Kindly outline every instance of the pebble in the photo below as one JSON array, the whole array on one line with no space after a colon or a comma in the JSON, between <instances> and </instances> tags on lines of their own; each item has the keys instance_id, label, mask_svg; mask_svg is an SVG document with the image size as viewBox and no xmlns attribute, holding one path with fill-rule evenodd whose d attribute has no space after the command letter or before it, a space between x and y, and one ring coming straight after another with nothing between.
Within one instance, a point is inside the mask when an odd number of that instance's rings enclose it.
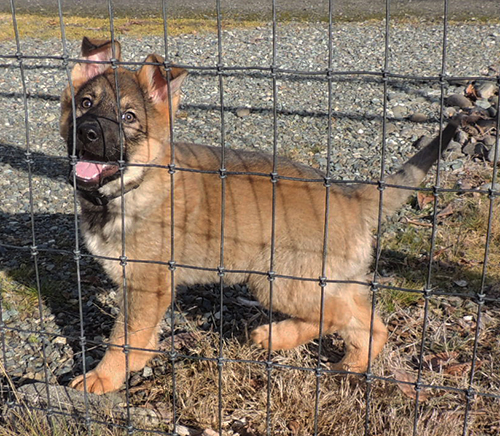
<instances>
[{"instance_id":1,"label":"pebble","mask_svg":"<svg viewBox=\"0 0 500 436\"><path fill-rule=\"evenodd\" d=\"M463 157L463 153L461 149L461 145L457 142L453 141L451 141L448 146L447 150L445 152L447 161L454 161Z\"/></svg>"},{"instance_id":2,"label":"pebble","mask_svg":"<svg viewBox=\"0 0 500 436\"><path fill-rule=\"evenodd\" d=\"M143 368L142 375L144 378L148 378L152 376L153 374L153 369L151 367L147 366Z\"/></svg>"},{"instance_id":3,"label":"pebble","mask_svg":"<svg viewBox=\"0 0 500 436\"><path fill-rule=\"evenodd\" d=\"M398 127L395 124L391 123L387 123L386 126L386 134L390 134L394 133L398 131Z\"/></svg>"},{"instance_id":4,"label":"pebble","mask_svg":"<svg viewBox=\"0 0 500 436\"><path fill-rule=\"evenodd\" d=\"M455 138L456 142L457 142L462 145L468 140L468 134L461 130L459 130L456 134Z\"/></svg>"},{"instance_id":5,"label":"pebble","mask_svg":"<svg viewBox=\"0 0 500 436\"><path fill-rule=\"evenodd\" d=\"M66 337L62 336L59 336L55 338L54 337L53 342L54 344L63 345L64 345L68 342L67 341Z\"/></svg>"},{"instance_id":6,"label":"pebble","mask_svg":"<svg viewBox=\"0 0 500 436\"><path fill-rule=\"evenodd\" d=\"M497 137L492 135L487 135L482 138L482 142L488 147L491 147L495 146L497 139Z\"/></svg>"},{"instance_id":7,"label":"pebble","mask_svg":"<svg viewBox=\"0 0 500 436\"><path fill-rule=\"evenodd\" d=\"M495 147L493 147L489 149L487 156L488 161L491 162L495 162ZM500 151L498 156L497 154L497 157L496 162L498 162L500 153Z\"/></svg>"},{"instance_id":8,"label":"pebble","mask_svg":"<svg viewBox=\"0 0 500 436\"><path fill-rule=\"evenodd\" d=\"M250 109L246 108L240 108L236 110L236 115L241 118L246 117L250 115Z\"/></svg>"},{"instance_id":9,"label":"pebble","mask_svg":"<svg viewBox=\"0 0 500 436\"><path fill-rule=\"evenodd\" d=\"M418 112L411 115L410 120L411 121L419 123L423 123L427 121L428 121L428 116L424 113L423 113Z\"/></svg>"},{"instance_id":10,"label":"pebble","mask_svg":"<svg viewBox=\"0 0 500 436\"><path fill-rule=\"evenodd\" d=\"M459 94L452 94L446 98L445 103L448 106L463 108L469 108L473 106L470 100L463 95Z\"/></svg>"},{"instance_id":11,"label":"pebble","mask_svg":"<svg viewBox=\"0 0 500 436\"><path fill-rule=\"evenodd\" d=\"M444 113L445 117L450 118L452 118L457 112L457 110L453 107L445 107L444 109Z\"/></svg>"},{"instance_id":12,"label":"pebble","mask_svg":"<svg viewBox=\"0 0 500 436\"><path fill-rule=\"evenodd\" d=\"M497 91L498 93L498 89L497 85L493 82L480 82L475 85L475 90L478 96L482 99L486 99L486 100L493 96Z\"/></svg>"},{"instance_id":13,"label":"pebble","mask_svg":"<svg viewBox=\"0 0 500 436\"><path fill-rule=\"evenodd\" d=\"M494 183L492 187L492 185L491 182L486 182L477 189L484 190L488 191L487 190L491 189L497 192L500 192L500 183Z\"/></svg>"},{"instance_id":14,"label":"pebble","mask_svg":"<svg viewBox=\"0 0 500 436\"><path fill-rule=\"evenodd\" d=\"M484 144L480 142L476 142L470 141L462 148L462 152L468 156L474 156L483 157L488 155L488 150Z\"/></svg>"},{"instance_id":15,"label":"pebble","mask_svg":"<svg viewBox=\"0 0 500 436\"><path fill-rule=\"evenodd\" d=\"M486 99L477 99L475 103L476 106L481 108L484 109L488 109L491 107L491 103Z\"/></svg>"},{"instance_id":16,"label":"pebble","mask_svg":"<svg viewBox=\"0 0 500 436\"><path fill-rule=\"evenodd\" d=\"M400 105L397 105L392 108L392 111L394 118L399 119L406 117L408 113L408 109L404 106Z\"/></svg>"},{"instance_id":17,"label":"pebble","mask_svg":"<svg viewBox=\"0 0 500 436\"><path fill-rule=\"evenodd\" d=\"M175 428L175 432L180 436L189 436L191 435L191 431L188 427L181 425L176 425Z\"/></svg>"}]
</instances>

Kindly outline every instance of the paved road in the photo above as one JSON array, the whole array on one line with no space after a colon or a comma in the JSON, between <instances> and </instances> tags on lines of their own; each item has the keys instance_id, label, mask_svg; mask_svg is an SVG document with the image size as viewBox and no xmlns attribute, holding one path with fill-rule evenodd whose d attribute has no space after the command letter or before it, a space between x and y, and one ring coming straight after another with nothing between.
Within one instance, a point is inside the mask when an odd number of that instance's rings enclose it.
<instances>
[{"instance_id":1,"label":"paved road","mask_svg":"<svg viewBox=\"0 0 500 436\"><path fill-rule=\"evenodd\" d=\"M450 17L459 19L474 18L489 18L500 19L500 0L448 0ZM331 0L336 14L347 19L378 18L385 15L385 0ZM299 18L320 19L328 16L328 0L276 0L277 9L284 18L298 17ZM444 0L392 0L391 5L391 15L396 16L405 15L427 17L439 17L444 11ZM270 15L272 0L221 0L221 6L226 16L268 19ZM213 15L215 8L216 0L167 0L169 14L175 17ZM161 14L162 0L113 0L116 15L138 16L157 15ZM106 0L63 0L64 11L70 14L87 15L107 15L108 5ZM53 0L13 0L18 13L57 13L57 2ZM0 1L0 11L10 12L10 1Z\"/></svg>"}]
</instances>

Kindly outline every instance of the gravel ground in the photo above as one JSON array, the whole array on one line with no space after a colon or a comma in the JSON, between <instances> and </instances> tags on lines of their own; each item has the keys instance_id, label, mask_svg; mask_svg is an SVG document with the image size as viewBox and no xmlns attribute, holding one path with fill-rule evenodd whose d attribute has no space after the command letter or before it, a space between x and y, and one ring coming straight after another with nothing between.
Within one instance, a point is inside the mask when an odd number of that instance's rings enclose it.
<instances>
[{"instance_id":1,"label":"gravel ground","mask_svg":"<svg viewBox=\"0 0 500 436\"><path fill-rule=\"evenodd\" d=\"M25 159L26 143L22 83L17 61L3 57L0 63L0 208L0 250L3 321L8 328L1 337L7 373L17 383L33 379L67 382L74 372L81 372L78 338L80 331L76 264L71 253L75 246L74 198L72 188L66 183L67 165L64 142L58 136L59 96L66 83L66 73L58 60L28 59L24 60L29 111L29 144L33 153L31 198L27 164ZM332 85L332 158L336 179L373 179L379 177L382 134L383 83L374 76L346 75L336 77ZM277 120L279 153L324 169L326 164L328 97L324 75L302 75L278 75ZM268 72L233 72L223 78L226 147L271 150L273 145L272 82ZM394 80L388 84L387 170L392 171L414 152L413 142L423 134L432 135L438 129L440 86L429 80ZM499 72L500 25L459 24L449 27L446 71L452 76L493 78ZM220 122L218 78L212 73L194 70L185 84L183 103L176 122L175 139L220 145ZM442 66L442 27L429 24L394 24L391 28L390 72L426 78L439 76ZM333 36L333 71L382 71L384 64L384 25L375 23L335 25ZM322 73L328 66L327 27L322 24L278 25L277 65L284 69ZM86 337L98 343L107 337L116 312L116 290L93 260L85 257L80 263ZM272 28L267 26L252 29L224 31L222 43L223 65L242 67L269 67L272 63ZM217 40L215 35L191 34L169 39L168 53L174 62L199 67L214 67L217 63ZM492 137L476 133L471 136L462 132L453 145L444 170L459 170L468 158L491 159ZM185 311L194 304L202 310L197 322L201 329L213 328L212 320L217 318L217 298L205 293L190 292L183 302L185 309L178 313L177 321L182 327ZM162 38L145 37L140 40L122 37L124 60L141 61L151 52L164 53ZM469 105L488 117L495 116L499 97L487 92L485 84L475 83L476 94L485 89L484 99L447 101L446 115L454 114L457 105ZM22 39L21 52L28 56L62 55L62 46L59 40L42 41ZM40 250L38 266L44 303L38 308L35 278L29 248L32 244L32 225L35 231L35 244ZM469 81L462 80L447 86L446 96L457 95L463 98ZM100 357L102 351L90 344L86 359L91 367ZM0 55L14 55L17 51L14 41L2 41ZM227 303L232 305L247 288L228 290ZM77 56L80 42L69 42L70 56ZM67 251L63 253L41 251L46 248ZM30 213L30 199L33 203L33 222ZM41 334L42 325L46 332L45 340ZM24 251L8 246L25 247Z\"/></svg>"}]
</instances>

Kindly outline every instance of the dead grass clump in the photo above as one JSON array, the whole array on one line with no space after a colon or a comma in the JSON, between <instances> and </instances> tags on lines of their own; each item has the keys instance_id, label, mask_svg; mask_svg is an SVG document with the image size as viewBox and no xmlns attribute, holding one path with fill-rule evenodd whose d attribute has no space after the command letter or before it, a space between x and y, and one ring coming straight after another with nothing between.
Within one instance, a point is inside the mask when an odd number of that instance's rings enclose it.
<instances>
[{"instance_id":1,"label":"dead grass clump","mask_svg":"<svg viewBox=\"0 0 500 436\"><path fill-rule=\"evenodd\" d=\"M415 397L402 390L395 375L402 367L410 376L410 382L416 382L417 366L413 360L418 354L418 341L410 342L404 350L392 345L374 364L374 373L390 380L374 379L369 388L363 377L338 375L328 371L330 363L323 358L320 366L325 372L318 378L315 371L318 361L317 355L306 345L290 351L275 353L273 357L274 366L268 371L266 363L267 353L233 339L225 340L222 366L217 363L219 341L217 334L209 333L199 340L194 359L185 357L177 364L175 373L178 422L192 428L218 430L220 425L224 435L264 435L268 433L275 435L317 435L363 435L368 417L371 434L395 435L412 434L416 410L418 414L418 433L433 436L448 436L465 425L465 393L439 388L444 385L464 389L468 388L468 374L466 370L452 374L446 373L446 367L435 367L425 364L421 382L437 388L422 388L418 407L415 409ZM173 398L171 372L155 382L156 396L167 400ZM481 416L483 426L493 426L497 418ZM475 429L477 420L471 412L467 422ZM221 408L221 422L219 422L219 403ZM450 358L448 363L456 362Z\"/></svg>"}]
</instances>

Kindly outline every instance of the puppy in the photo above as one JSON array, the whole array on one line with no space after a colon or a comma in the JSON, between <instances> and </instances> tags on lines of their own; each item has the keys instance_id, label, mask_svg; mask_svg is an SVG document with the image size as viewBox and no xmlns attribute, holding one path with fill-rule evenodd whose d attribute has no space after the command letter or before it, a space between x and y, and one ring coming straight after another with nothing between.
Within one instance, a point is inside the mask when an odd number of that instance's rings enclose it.
<instances>
[{"instance_id":1,"label":"puppy","mask_svg":"<svg viewBox=\"0 0 500 436\"><path fill-rule=\"evenodd\" d=\"M119 389L127 375L124 345L129 344L129 371L142 369L157 347L158 325L171 303L171 268L175 268L175 284L191 285L218 281L218 273L224 273L224 282L229 285L246 282L263 305L270 306L269 280L273 280L272 309L288 314L290 318L272 325L272 350L289 349L319 336L321 318L323 334L338 332L345 341L346 356L337 364L337 369L363 372L368 364L371 316L367 286L361 285L372 261L372 232L378 221L380 194L377 184L361 184L347 187L333 184L329 187L329 220L325 227L326 189L322 172L280 157L277 162L277 175L273 175L273 158L269 154L225 149L225 171L221 171L221 149L204 145L177 143L173 149L170 142L171 123L179 105L181 85L188 72L180 68L165 69L161 56L151 55L137 72L109 65L112 57L120 60L120 45L83 38L82 61L72 69L73 107L71 87L62 94L61 135L67 142L69 155L79 158L72 165L71 179L75 181L81 203L81 228L88 250L99 257L105 269L116 284L127 289L127 324L122 310L112 332L108 349L98 366L85 375L87 390L99 394ZM383 214L390 214L403 204L410 192L390 185L418 186L439 155L440 139L436 138L407 162L397 173L388 177L383 195ZM387 329L375 314L373 320L371 355L375 359L386 341ZM252 332L252 340L261 347L269 348L271 327L263 324ZM458 123L452 121L443 131L441 149L445 149L455 132ZM275 241L272 271L270 267L273 202L273 185L275 189ZM220 271L221 220L223 220L224 269ZM73 380L72 387L84 389L84 375ZM322 268L325 229L327 233L326 266ZM224 187L224 215L221 214L223 182ZM323 316L321 312L322 288L324 292Z\"/></svg>"}]
</instances>

